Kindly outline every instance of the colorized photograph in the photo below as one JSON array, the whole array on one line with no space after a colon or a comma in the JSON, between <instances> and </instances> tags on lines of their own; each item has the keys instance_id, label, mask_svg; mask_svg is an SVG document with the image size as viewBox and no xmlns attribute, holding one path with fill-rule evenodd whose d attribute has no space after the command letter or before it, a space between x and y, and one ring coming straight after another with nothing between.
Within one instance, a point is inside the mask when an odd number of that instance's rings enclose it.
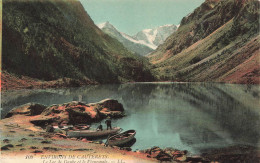
<instances>
[{"instance_id":1,"label":"colorized photograph","mask_svg":"<svg viewBox=\"0 0 260 163\"><path fill-rule=\"evenodd\" d=\"M174 163L260 163L260 26L260 0L254 0L0 0L0 50L1 76L0 163L7 163Z\"/></svg>"}]
</instances>

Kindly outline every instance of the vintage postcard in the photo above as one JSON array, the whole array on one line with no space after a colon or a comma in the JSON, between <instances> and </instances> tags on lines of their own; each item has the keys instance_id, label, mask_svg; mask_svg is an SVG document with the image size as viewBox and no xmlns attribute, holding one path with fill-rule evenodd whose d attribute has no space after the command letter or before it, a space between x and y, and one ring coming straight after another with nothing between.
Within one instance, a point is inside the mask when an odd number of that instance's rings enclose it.
<instances>
[{"instance_id":1,"label":"vintage postcard","mask_svg":"<svg viewBox=\"0 0 260 163\"><path fill-rule=\"evenodd\" d=\"M0 127L1 163L113 163L180 162L187 163L201 162L210 163L235 163L239 162L252 163L260 163L260 71L259 0L1 0L0 6L1 12L0 44L1 54L1 114Z\"/></svg>"}]
</instances>

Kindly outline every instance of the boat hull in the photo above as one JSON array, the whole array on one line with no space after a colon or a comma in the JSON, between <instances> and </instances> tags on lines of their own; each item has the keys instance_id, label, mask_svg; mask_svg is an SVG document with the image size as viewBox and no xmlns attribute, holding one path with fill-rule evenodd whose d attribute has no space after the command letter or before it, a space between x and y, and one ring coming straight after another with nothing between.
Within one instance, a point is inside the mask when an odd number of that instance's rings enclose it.
<instances>
[{"instance_id":1,"label":"boat hull","mask_svg":"<svg viewBox=\"0 0 260 163\"><path fill-rule=\"evenodd\" d=\"M85 130L69 131L67 133L67 137L84 137L91 138L102 137L110 135L112 135L116 134L121 131L121 128L117 127L115 128L110 129L112 130L106 130L106 129L101 131L89 130Z\"/></svg>"},{"instance_id":2,"label":"boat hull","mask_svg":"<svg viewBox=\"0 0 260 163\"><path fill-rule=\"evenodd\" d=\"M107 144L111 146L121 146L128 143L134 139L135 139L136 132L135 132L126 138L125 138L118 140L113 140L114 137L117 137L124 134L125 133L129 132L127 131L122 133L121 133L113 136L108 139Z\"/></svg>"}]
</instances>

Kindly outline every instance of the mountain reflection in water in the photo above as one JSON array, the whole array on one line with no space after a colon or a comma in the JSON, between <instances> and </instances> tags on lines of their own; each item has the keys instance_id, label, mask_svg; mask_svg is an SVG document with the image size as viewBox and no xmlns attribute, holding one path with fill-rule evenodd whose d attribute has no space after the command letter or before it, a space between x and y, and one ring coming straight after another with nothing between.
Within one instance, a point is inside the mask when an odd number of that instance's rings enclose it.
<instances>
[{"instance_id":1,"label":"mountain reflection in water","mask_svg":"<svg viewBox=\"0 0 260 163\"><path fill-rule=\"evenodd\" d=\"M119 100L123 105L126 111L127 116L121 119L113 120L113 125L121 126L124 130L133 129L137 130L136 138L137 140L132 149L144 149L154 146L167 147L171 147L179 149L185 149L195 153L201 152L202 150L241 144L253 145L259 148L260 122L260 106L259 98L260 92L259 86L251 85L217 84L193 83L132 83L134 84L110 85L89 86L78 88L57 89L35 90L23 90L2 92L2 118L12 108L19 105L30 102L35 102L47 105L58 104L75 100L81 100L87 103L96 102L106 98L111 98Z\"/></svg>"}]
</instances>

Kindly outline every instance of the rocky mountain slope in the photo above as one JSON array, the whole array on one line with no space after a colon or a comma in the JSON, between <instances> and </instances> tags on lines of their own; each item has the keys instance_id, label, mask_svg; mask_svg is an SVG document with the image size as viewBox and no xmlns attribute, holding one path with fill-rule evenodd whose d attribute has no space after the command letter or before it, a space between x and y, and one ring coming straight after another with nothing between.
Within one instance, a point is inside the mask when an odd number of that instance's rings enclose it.
<instances>
[{"instance_id":1,"label":"rocky mountain slope","mask_svg":"<svg viewBox=\"0 0 260 163\"><path fill-rule=\"evenodd\" d=\"M260 83L259 79L260 77L259 45L260 37L258 36L259 24L259 1L253 0L207 0L192 13L182 19L180 26L177 31L166 40L154 53L149 56L150 61L154 64L154 69L159 73L162 80L185 81L198 81L238 83L247 83L251 84Z\"/></svg>"},{"instance_id":2,"label":"rocky mountain slope","mask_svg":"<svg viewBox=\"0 0 260 163\"><path fill-rule=\"evenodd\" d=\"M157 48L157 46L163 43L166 39L169 36L177 30L177 26L173 25L166 25L162 26L152 29L145 29L137 33L136 35L132 36L129 35L119 31L111 24L108 22L104 22L106 23L99 24L98 27L103 30L102 31L106 33L112 37L117 39L119 41L129 50L137 54L142 55L146 55L153 51Z\"/></svg>"},{"instance_id":3,"label":"rocky mountain slope","mask_svg":"<svg viewBox=\"0 0 260 163\"><path fill-rule=\"evenodd\" d=\"M3 1L3 46L2 64L3 72L7 72L19 78L24 76L45 81L56 80L66 78L72 79L76 82L95 83L117 83L129 81L149 81L153 80L153 76L150 71L147 59L133 54L123 47L121 43L104 33L95 25L78 0L49 0L43 1L25 0L19 1L13 0Z\"/></svg>"}]
</instances>

